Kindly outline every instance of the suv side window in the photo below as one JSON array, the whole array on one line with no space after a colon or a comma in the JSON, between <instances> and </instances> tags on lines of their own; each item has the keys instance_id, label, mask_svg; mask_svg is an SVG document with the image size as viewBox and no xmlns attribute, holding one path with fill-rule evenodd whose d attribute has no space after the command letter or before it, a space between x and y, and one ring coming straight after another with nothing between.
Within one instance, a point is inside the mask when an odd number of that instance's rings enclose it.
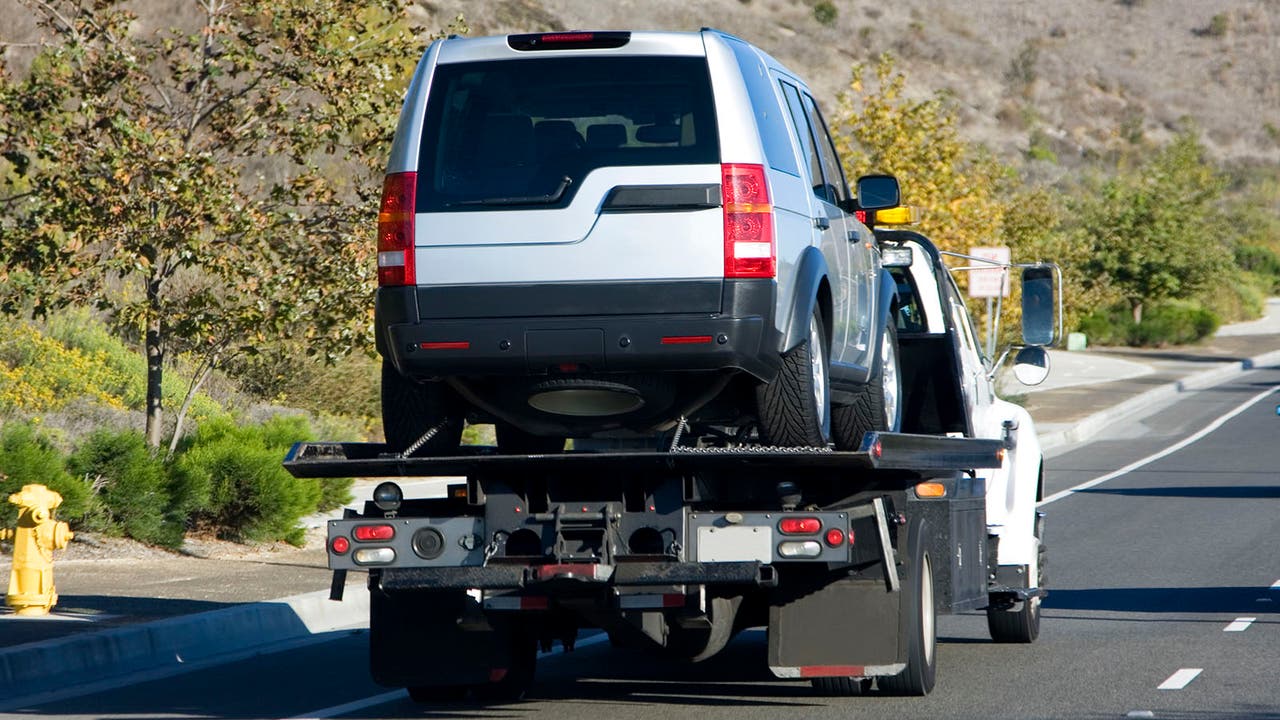
<instances>
[{"instance_id":1,"label":"suv side window","mask_svg":"<svg viewBox=\"0 0 1280 720\"><path fill-rule=\"evenodd\" d=\"M824 184L821 169L821 161L818 155L811 130L805 113L798 89L789 83L781 81L782 86L787 103L801 146L801 152L807 157L811 188L819 188ZM826 199L822 194L817 195L821 198Z\"/></svg>"},{"instance_id":2,"label":"suv side window","mask_svg":"<svg viewBox=\"0 0 1280 720\"><path fill-rule=\"evenodd\" d=\"M772 168L794 176L800 175L789 139L786 125L780 110L767 68L755 50L745 43L729 40L728 44L737 58L754 112L768 162Z\"/></svg>"},{"instance_id":3,"label":"suv side window","mask_svg":"<svg viewBox=\"0 0 1280 720\"><path fill-rule=\"evenodd\" d=\"M814 184L816 194L831 203L837 205L848 196L843 173L832 142L822 117L812 97L807 94L803 97L805 111L809 118L811 128L815 136L816 143L826 181L819 192L818 183Z\"/></svg>"}]
</instances>

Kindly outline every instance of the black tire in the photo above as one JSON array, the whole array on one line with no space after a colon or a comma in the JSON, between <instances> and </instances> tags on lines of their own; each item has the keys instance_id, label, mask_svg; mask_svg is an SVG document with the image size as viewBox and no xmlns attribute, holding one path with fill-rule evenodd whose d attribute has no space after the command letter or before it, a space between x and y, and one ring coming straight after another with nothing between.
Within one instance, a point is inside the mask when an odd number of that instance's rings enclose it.
<instances>
[{"instance_id":1,"label":"black tire","mask_svg":"<svg viewBox=\"0 0 1280 720\"><path fill-rule=\"evenodd\" d=\"M505 422L497 422L495 426L496 441L500 452L504 454L557 454L563 452L565 444L565 437L544 437L531 434Z\"/></svg>"},{"instance_id":2,"label":"black tire","mask_svg":"<svg viewBox=\"0 0 1280 720\"><path fill-rule=\"evenodd\" d=\"M442 382L415 382L401 375L390 362L384 359L382 367L381 397L384 436L389 449L401 453L418 441L431 427L441 426L434 436L420 447L414 450L413 455L445 455L455 453L460 443L463 426L462 404L454 391Z\"/></svg>"},{"instance_id":3,"label":"black tire","mask_svg":"<svg viewBox=\"0 0 1280 720\"><path fill-rule=\"evenodd\" d=\"M930 555L924 547L925 534L922 527L913 537L914 551L910 582L903 588L904 594L902 611L911 613L905 618L908 645L907 666L901 673L895 676L878 678L878 686L881 691L892 695L909 696L923 696L928 694L935 686L937 665L936 638L936 615L932 567Z\"/></svg>"},{"instance_id":4,"label":"black tire","mask_svg":"<svg viewBox=\"0 0 1280 720\"><path fill-rule=\"evenodd\" d=\"M860 449L866 432L879 431L895 432L901 430L902 410L902 393L896 329L891 322L882 332L880 352L874 360L872 373L866 384L854 392L854 400L851 404L832 407L832 419L833 437L837 449L855 451Z\"/></svg>"},{"instance_id":5,"label":"black tire","mask_svg":"<svg viewBox=\"0 0 1280 720\"><path fill-rule=\"evenodd\" d=\"M494 703L516 702L522 699L533 682L535 676L537 653L537 643L535 638L522 632L516 631L511 636L511 665L504 676L498 681L475 686L473 690L475 698L481 702Z\"/></svg>"},{"instance_id":6,"label":"black tire","mask_svg":"<svg viewBox=\"0 0 1280 720\"><path fill-rule=\"evenodd\" d=\"M760 386L757 390L757 403L762 439L767 445L802 447L826 447L831 434L831 416L829 374L829 349L824 324L819 310L815 306L809 327L809 338L784 355L782 368L772 382Z\"/></svg>"},{"instance_id":7,"label":"black tire","mask_svg":"<svg viewBox=\"0 0 1280 720\"><path fill-rule=\"evenodd\" d=\"M992 639L995 643L1028 644L1033 642L1038 638L1041 621L1041 598L1035 597L1024 600L1018 610L999 610L992 607L987 608L988 629ZM1037 552L1037 587L1045 588L1046 550L1042 541Z\"/></svg>"},{"instance_id":8,"label":"black tire","mask_svg":"<svg viewBox=\"0 0 1280 720\"><path fill-rule=\"evenodd\" d=\"M870 688L872 682L871 678L835 677L812 678L812 686L817 694L828 697L845 697L858 696L866 693Z\"/></svg>"},{"instance_id":9,"label":"black tire","mask_svg":"<svg viewBox=\"0 0 1280 720\"><path fill-rule=\"evenodd\" d=\"M442 686L423 686L406 688L410 697L414 702L424 704L435 704L465 701L468 691L468 687L464 685L444 685Z\"/></svg>"},{"instance_id":10,"label":"black tire","mask_svg":"<svg viewBox=\"0 0 1280 720\"><path fill-rule=\"evenodd\" d=\"M673 625L668 628L666 651L670 654L693 663L698 663L713 657L721 651L733 637L737 613L742 601L741 596L710 598L708 612L711 622L711 627L706 629L690 629Z\"/></svg>"}]
</instances>

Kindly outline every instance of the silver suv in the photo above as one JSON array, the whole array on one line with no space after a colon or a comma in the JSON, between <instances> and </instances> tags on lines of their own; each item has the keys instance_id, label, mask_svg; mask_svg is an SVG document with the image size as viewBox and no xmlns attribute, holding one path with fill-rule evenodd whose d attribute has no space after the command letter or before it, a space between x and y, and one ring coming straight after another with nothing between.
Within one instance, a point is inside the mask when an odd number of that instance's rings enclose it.
<instances>
[{"instance_id":1,"label":"silver suv","mask_svg":"<svg viewBox=\"0 0 1280 720\"><path fill-rule=\"evenodd\" d=\"M394 450L440 455L456 450L464 421L496 423L499 447L508 452L550 452L563 448L565 438L659 438L685 419L696 431L777 445L857 447L868 429L896 429L899 423L896 341L888 318L896 287L882 267L873 234L853 213L897 205L898 185L890 176L870 176L859 181L859 203L851 197L819 109L802 81L761 50L720 31L695 32L573 32L440 40L429 47L409 87L387 171L379 221L377 347L383 357L382 402L386 440Z\"/></svg>"}]
</instances>

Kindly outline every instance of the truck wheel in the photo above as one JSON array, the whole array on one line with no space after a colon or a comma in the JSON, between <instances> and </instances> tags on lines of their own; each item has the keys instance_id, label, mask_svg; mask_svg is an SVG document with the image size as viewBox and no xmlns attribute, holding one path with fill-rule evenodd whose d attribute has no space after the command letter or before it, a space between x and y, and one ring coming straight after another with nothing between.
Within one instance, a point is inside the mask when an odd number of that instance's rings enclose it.
<instances>
[{"instance_id":1,"label":"truck wheel","mask_svg":"<svg viewBox=\"0 0 1280 720\"><path fill-rule=\"evenodd\" d=\"M828 347L824 325L819 309L815 307L809 326L809 338L784 355L782 367L775 379L757 388L757 402L762 438L766 444L780 446L806 446L825 447L831 434L831 419Z\"/></svg>"},{"instance_id":2,"label":"truck wheel","mask_svg":"<svg viewBox=\"0 0 1280 720\"><path fill-rule=\"evenodd\" d=\"M563 452L565 444L565 437L544 437L531 434L505 422L499 422L494 425L497 445L502 454L557 454Z\"/></svg>"},{"instance_id":3,"label":"truck wheel","mask_svg":"<svg viewBox=\"0 0 1280 720\"><path fill-rule=\"evenodd\" d=\"M522 699L534 680L537 655L537 643L535 638L523 632L515 631L511 637L511 665L503 676L495 682L475 686L473 690L476 698L483 702L501 703L518 701Z\"/></svg>"},{"instance_id":4,"label":"truck wheel","mask_svg":"<svg viewBox=\"0 0 1280 720\"><path fill-rule=\"evenodd\" d=\"M1015 611L1000 610L990 607L986 608L989 632L994 642L1026 644L1032 643L1038 638L1041 618L1041 598L1035 597L1021 602L1021 608ZM1044 543L1040 543L1037 555L1038 572L1036 585L1041 588L1045 587L1044 569L1046 556Z\"/></svg>"},{"instance_id":5,"label":"truck wheel","mask_svg":"<svg viewBox=\"0 0 1280 720\"><path fill-rule=\"evenodd\" d=\"M383 359L381 382L381 401L385 441L391 450L403 452L419 441L431 428L441 426L426 443L414 450L413 455L442 455L455 452L459 446L463 423L461 403L452 389L442 382L417 383L401 375L390 362Z\"/></svg>"},{"instance_id":6,"label":"truck wheel","mask_svg":"<svg viewBox=\"0 0 1280 720\"><path fill-rule=\"evenodd\" d=\"M919 531L914 538L914 569L910 585L904 588L903 611L911 613L906 622L908 648L906 669L896 676L879 678L878 682L880 690L889 694L907 696L925 696L934 688L936 677L936 612L934 604L934 587L930 555L924 547L924 531Z\"/></svg>"},{"instance_id":7,"label":"truck wheel","mask_svg":"<svg viewBox=\"0 0 1280 720\"><path fill-rule=\"evenodd\" d=\"M854 392L854 400L851 404L832 407L834 439L838 450L860 450L865 433L873 431L886 431L895 432L901 430L902 402L901 381L896 330L891 322L881 334L881 348L867 383Z\"/></svg>"},{"instance_id":8,"label":"truck wheel","mask_svg":"<svg viewBox=\"0 0 1280 720\"><path fill-rule=\"evenodd\" d=\"M872 681L870 678L836 677L814 678L811 682L816 693L822 696L831 697L848 697L862 695L870 689Z\"/></svg>"}]
</instances>

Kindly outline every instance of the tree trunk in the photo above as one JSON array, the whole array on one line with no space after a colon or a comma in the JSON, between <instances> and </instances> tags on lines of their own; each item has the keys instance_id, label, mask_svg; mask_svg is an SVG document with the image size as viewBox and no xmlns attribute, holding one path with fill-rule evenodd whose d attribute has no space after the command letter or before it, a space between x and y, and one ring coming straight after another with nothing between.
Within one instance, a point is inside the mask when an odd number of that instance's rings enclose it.
<instances>
[{"instance_id":1,"label":"tree trunk","mask_svg":"<svg viewBox=\"0 0 1280 720\"><path fill-rule=\"evenodd\" d=\"M162 394L163 366L165 349L164 344L163 325L160 313L160 279L153 276L148 281L147 290L148 315L145 336L145 346L147 359L146 414L146 426L145 433L148 446L158 450L162 442L162 423L163 417Z\"/></svg>"},{"instance_id":2,"label":"tree trunk","mask_svg":"<svg viewBox=\"0 0 1280 720\"><path fill-rule=\"evenodd\" d=\"M217 366L221 358L222 345L218 346L203 362L196 372L176 417L175 424L166 459L171 459L174 454L182 436L184 423L195 396L205 381L211 374Z\"/></svg>"},{"instance_id":3,"label":"tree trunk","mask_svg":"<svg viewBox=\"0 0 1280 720\"><path fill-rule=\"evenodd\" d=\"M1136 301L1131 303L1132 315L1133 321L1135 325L1140 325L1142 320L1144 303L1141 301Z\"/></svg>"}]
</instances>

